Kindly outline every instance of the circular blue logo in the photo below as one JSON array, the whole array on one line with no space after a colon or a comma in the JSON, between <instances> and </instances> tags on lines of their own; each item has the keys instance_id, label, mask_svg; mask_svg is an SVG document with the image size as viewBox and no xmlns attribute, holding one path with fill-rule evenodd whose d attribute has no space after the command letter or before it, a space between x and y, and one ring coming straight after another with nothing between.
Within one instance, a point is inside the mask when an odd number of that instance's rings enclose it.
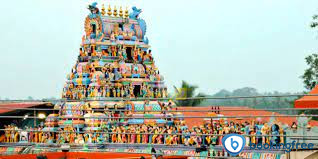
<instances>
[{"instance_id":1,"label":"circular blue logo","mask_svg":"<svg viewBox=\"0 0 318 159\"><path fill-rule=\"evenodd\" d=\"M222 140L222 144L226 151L232 156L237 156L243 149L246 143L245 137L241 135L237 134L228 134L224 136Z\"/></svg>"}]
</instances>

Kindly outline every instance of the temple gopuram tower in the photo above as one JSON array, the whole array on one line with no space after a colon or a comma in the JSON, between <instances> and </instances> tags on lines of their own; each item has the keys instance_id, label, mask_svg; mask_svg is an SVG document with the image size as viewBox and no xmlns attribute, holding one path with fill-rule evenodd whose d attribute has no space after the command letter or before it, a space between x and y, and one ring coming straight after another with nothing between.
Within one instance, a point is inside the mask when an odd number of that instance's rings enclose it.
<instances>
[{"instance_id":1,"label":"temple gopuram tower","mask_svg":"<svg viewBox=\"0 0 318 159\"><path fill-rule=\"evenodd\" d=\"M96 2L88 6L90 13L85 19L85 33L82 37L82 42L79 48L77 62L68 76L62 94L62 98L66 102L60 102L55 105L55 109L59 110L59 114L54 114L59 117L58 124L48 124L47 129L58 129L67 130L76 128L77 131L100 131L105 124L108 125L114 124L124 126L138 124L171 125L179 121L174 121L171 117L175 115L170 113L163 113L164 110L168 110L172 106L173 102L166 100L157 101L158 98L167 98L167 88L165 85L163 77L156 66L146 33L147 26L145 21L139 17L141 10L133 7L129 14L127 7L124 11L122 7L119 8L108 6L107 10L103 5L101 11L97 6ZM130 118L121 118L119 117L132 117ZM112 119L116 117L119 119Z\"/></svg>"}]
</instances>

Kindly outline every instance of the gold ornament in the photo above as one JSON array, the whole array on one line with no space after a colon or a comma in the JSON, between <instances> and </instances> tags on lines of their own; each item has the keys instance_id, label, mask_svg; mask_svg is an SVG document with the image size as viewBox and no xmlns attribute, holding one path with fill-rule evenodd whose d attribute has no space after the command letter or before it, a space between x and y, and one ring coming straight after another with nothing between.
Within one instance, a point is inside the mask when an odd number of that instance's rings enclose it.
<instances>
[{"instance_id":1,"label":"gold ornament","mask_svg":"<svg viewBox=\"0 0 318 159\"><path fill-rule=\"evenodd\" d=\"M109 15L107 16L111 16L112 14L111 10L111 6L109 5L107 14Z\"/></svg>"},{"instance_id":2,"label":"gold ornament","mask_svg":"<svg viewBox=\"0 0 318 159\"><path fill-rule=\"evenodd\" d=\"M115 5L114 7L113 14L116 18L117 14L117 10Z\"/></svg>"},{"instance_id":3,"label":"gold ornament","mask_svg":"<svg viewBox=\"0 0 318 159\"><path fill-rule=\"evenodd\" d=\"M125 14L125 18L128 18L129 14L128 13L128 8L126 6Z\"/></svg>"},{"instance_id":4,"label":"gold ornament","mask_svg":"<svg viewBox=\"0 0 318 159\"><path fill-rule=\"evenodd\" d=\"M101 11L102 16L104 16L106 12L105 13L105 8L103 3Z\"/></svg>"},{"instance_id":5,"label":"gold ornament","mask_svg":"<svg viewBox=\"0 0 318 159\"><path fill-rule=\"evenodd\" d=\"M123 13L122 6L120 6L119 15L121 17L123 17Z\"/></svg>"}]
</instances>

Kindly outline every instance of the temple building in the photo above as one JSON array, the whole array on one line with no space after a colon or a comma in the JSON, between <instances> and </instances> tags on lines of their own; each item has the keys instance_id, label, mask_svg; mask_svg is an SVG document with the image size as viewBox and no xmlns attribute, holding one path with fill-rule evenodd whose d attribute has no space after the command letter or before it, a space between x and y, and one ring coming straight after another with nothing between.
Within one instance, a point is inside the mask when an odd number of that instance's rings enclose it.
<instances>
[{"instance_id":1,"label":"temple building","mask_svg":"<svg viewBox=\"0 0 318 159\"><path fill-rule=\"evenodd\" d=\"M76 63L67 76L60 100L53 104L46 102L0 104L0 113L12 119L0 122L3 131L0 135L0 141L3 145L0 149L0 159L2 154L25 154L25 156L9 156L9 158L42 158L37 153L47 155L47 158L147 158L153 157L176 158L208 158L232 158L224 146L226 142L226 135L240 134L242 141L239 157L248 158L276 158L285 159L292 154L282 149L269 150L251 149L251 146L270 144L279 145L289 143L293 140L318 144L317 140L309 137L317 134L317 128L318 122L312 120L302 113L298 118L268 111L246 107L207 106L201 107L175 107L173 102L168 95L164 79L155 63L146 33L147 27L145 20L139 17L143 10L133 7L129 13L128 8L103 6L99 9L96 2L88 6L89 14L85 17L84 28L85 32L78 50ZM311 104L304 97L301 103ZM176 98L173 100L187 100L192 98ZM290 138L291 134L298 138ZM247 149L243 150L244 145Z\"/></svg>"},{"instance_id":2,"label":"temple building","mask_svg":"<svg viewBox=\"0 0 318 159\"><path fill-rule=\"evenodd\" d=\"M157 99L167 99L168 95L166 86L163 77L156 66L146 33L147 26L145 21L139 17L141 10L133 6L130 14L127 8L125 9L108 6L107 11L103 5L101 10L97 7L97 3L92 3L88 8L90 12L85 19L85 33L82 37L82 42L79 49L77 62L68 76L62 92L62 98L68 102L60 102L56 104L54 108L59 111L59 114L52 114L47 117L47 130L67 129L70 127L74 127L78 130L88 131L93 130L99 131L103 125L112 124L122 125L145 124L165 124L172 125L180 121L174 121L172 116L181 114L163 113L164 110L172 109L173 101L163 100L158 101ZM112 120L115 116L120 120ZM121 117L130 117L124 119ZM97 117L101 119L93 119ZM57 118L59 120L52 120Z\"/></svg>"}]
</instances>

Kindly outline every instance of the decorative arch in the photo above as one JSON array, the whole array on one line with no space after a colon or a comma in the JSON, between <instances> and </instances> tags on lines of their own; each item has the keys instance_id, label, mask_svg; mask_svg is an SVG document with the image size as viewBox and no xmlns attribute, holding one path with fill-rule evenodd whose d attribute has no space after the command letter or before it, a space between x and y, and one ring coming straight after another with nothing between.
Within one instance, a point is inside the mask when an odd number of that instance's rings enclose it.
<instances>
[{"instance_id":1,"label":"decorative arch","mask_svg":"<svg viewBox=\"0 0 318 159\"><path fill-rule=\"evenodd\" d=\"M86 34L90 34L91 30L91 25L94 24L95 24L96 30L97 31L102 32L102 22L99 16L98 16L95 18L90 18L88 15L85 20L85 30Z\"/></svg>"}]
</instances>

